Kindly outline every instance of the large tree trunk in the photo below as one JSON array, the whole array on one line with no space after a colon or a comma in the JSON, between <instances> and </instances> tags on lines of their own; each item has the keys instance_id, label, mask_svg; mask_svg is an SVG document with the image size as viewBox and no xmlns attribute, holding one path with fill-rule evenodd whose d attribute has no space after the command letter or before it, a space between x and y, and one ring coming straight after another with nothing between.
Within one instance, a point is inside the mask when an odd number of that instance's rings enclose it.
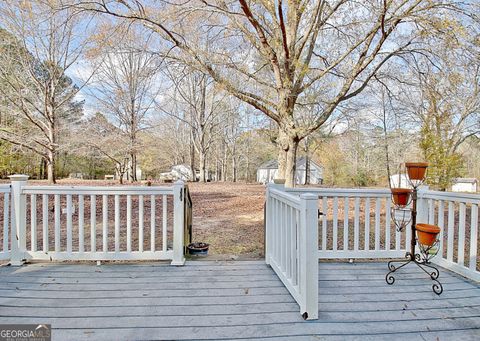
<instances>
[{"instance_id":1,"label":"large tree trunk","mask_svg":"<svg viewBox=\"0 0 480 341\"><path fill-rule=\"evenodd\" d=\"M276 178L279 179L285 179L285 187L295 187L296 156L300 140L295 129L295 126L290 122L286 122L279 127L279 134L277 142L278 152L278 170Z\"/></svg>"},{"instance_id":2,"label":"large tree trunk","mask_svg":"<svg viewBox=\"0 0 480 341\"><path fill-rule=\"evenodd\" d=\"M39 180L42 180L46 179L46 161L45 157L43 157L41 158L40 169L39 176Z\"/></svg>"},{"instance_id":3,"label":"large tree trunk","mask_svg":"<svg viewBox=\"0 0 480 341\"><path fill-rule=\"evenodd\" d=\"M199 154L199 158L200 174L200 182L206 182L206 155L205 151L201 150Z\"/></svg>"},{"instance_id":4,"label":"large tree trunk","mask_svg":"<svg viewBox=\"0 0 480 341\"><path fill-rule=\"evenodd\" d=\"M223 153L222 166L221 170L222 178L221 180L224 182L228 179L226 179L227 169L227 162L228 157L227 150L224 145Z\"/></svg>"},{"instance_id":5,"label":"large tree trunk","mask_svg":"<svg viewBox=\"0 0 480 341\"><path fill-rule=\"evenodd\" d=\"M294 139L291 139L289 143L289 147L286 153L286 157L285 178L285 187L295 187L295 183L296 161L296 157L298 146L298 141Z\"/></svg>"},{"instance_id":6,"label":"large tree trunk","mask_svg":"<svg viewBox=\"0 0 480 341\"><path fill-rule=\"evenodd\" d=\"M195 182L197 181L195 171L195 149L194 144L191 136L190 145L190 165L192 172L192 181Z\"/></svg>"},{"instance_id":7,"label":"large tree trunk","mask_svg":"<svg viewBox=\"0 0 480 341\"><path fill-rule=\"evenodd\" d=\"M49 126L49 140L50 144L47 153L46 166L47 164L47 174L48 182L54 184L56 183L56 171L55 167L56 157L56 146L55 123L55 119L53 123L52 121ZM49 117L55 117L52 113Z\"/></svg>"},{"instance_id":8,"label":"large tree trunk","mask_svg":"<svg viewBox=\"0 0 480 341\"><path fill-rule=\"evenodd\" d=\"M246 161L245 178L246 182L249 183L250 181L250 159L248 153L246 156Z\"/></svg>"},{"instance_id":9,"label":"large tree trunk","mask_svg":"<svg viewBox=\"0 0 480 341\"><path fill-rule=\"evenodd\" d=\"M287 137L283 130L279 128L278 138L277 142L278 154L278 170L275 178L278 179L286 179L286 168L287 158L288 142L286 141Z\"/></svg>"},{"instance_id":10,"label":"large tree trunk","mask_svg":"<svg viewBox=\"0 0 480 341\"><path fill-rule=\"evenodd\" d=\"M236 182L237 180L237 166L236 157L232 157L232 182Z\"/></svg>"},{"instance_id":11,"label":"large tree trunk","mask_svg":"<svg viewBox=\"0 0 480 341\"><path fill-rule=\"evenodd\" d=\"M130 154L130 182L135 182L138 180L137 177L136 171L137 165L137 159L135 151Z\"/></svg>"},{"instance_id":12,"label":"large tree trunk","mask_svg":"<svg viewBox=\"0 0 480 341\"><path fill-rule=\"evenodd\" d=\"M232 150L232 182L236 182L237 180L237 161L235 144L234 143Z\"/></svg>"},{"instance_id":13,"label":"large tree trunk","mask_svg":"<svg viewBox=\"0 0 480 341\"><path fill-rule=\"evenodd\" d=\"M215 160L216 164L215 181L220 181L221 174L219 173L221 173L220 162L218 157L218 153L217 151L216 162Z\"/></svg>"},{"instance_id":14,"label":"large tree trunk","mask_svg":"<svg viewBox=\"0 0 480 341\"><path fill-rule=\"evenodd\" d=\"M53 150L48 150L47 154L47 158L46 162L47 166L47 178L49 183L55 184L56 182L55 162L55 151Z\"/></svg>"}]
</instances>

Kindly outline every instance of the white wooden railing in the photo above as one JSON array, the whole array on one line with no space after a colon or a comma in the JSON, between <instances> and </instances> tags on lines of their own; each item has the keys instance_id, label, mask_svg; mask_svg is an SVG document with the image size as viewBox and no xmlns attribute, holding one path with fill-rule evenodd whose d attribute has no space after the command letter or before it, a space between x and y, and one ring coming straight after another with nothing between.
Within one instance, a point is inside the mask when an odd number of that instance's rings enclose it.
<instances>
[{"instance_id":1,"label":"white wooden railing","mask_svg":"<svg viewBox=\"0 0 480 341\"><path fill-rule=\"evenodd\" d=\"M0 207L0 212L1 216L0 223L0 229L2 229L2 237L0 241L0 260L6 260L10 258L10 212L11 208L10 203L10 191L11 193L10 185L0 185L0 201L2 204Z\"/></svg>"},{"instance_id":2,"label":"white wooden railing","mask_svg":"<svg viewBox=\"0 0 480 341\"><path fill-rule=\"evenodd\" d=\"M317 197L308 193L300 196L295 196L279 189L275 188L275 185L270 184L267 190L267 196L265 217L266 231L266 263L270 265L300 306L300 312L305 319L318 319L318 259L310 257L317 252L318 246L317 215Z\"/></svg>"},{"instance_id":3,"label":"white wooden railing","mask_svg":"<svg viewBox=\"0 0 480 341\"><path fill-rule=\"evenodd\" d=\"M275 271L301 307L302 313L307 311L310 319L318 315L314 303L317 292L318 259L373 258L403 258L411 236L411 228L407 226L402 232L397 231L391 217L392 210L390 189L347 189L301 188L287 189L280 185L269 184L267 188L265 217L266 223L266 261ZM480 281L479 253L479 215L480 195L431 191L424 188L418 191L417 212L417 222L435 224L441 227L439 254L431 261L473 280ZM308 273L306 277L302 274L303 268ZM310 276L310 271L316 275Z\"/></svg>"},{"instance_id":4,"label":"white wooden railing","mask_svg":"<svg viewBox=\"0 0 480 341\"><path fill-rule=\"evenodd\" d=\"M171 265L184 265L184 208L185 187L182 181L170 187L134 187L130 186L114 187L27 186L28 177L21 175L11 176L12 184L12 226L17 235L12 239L11 264L17 265L31 259L56 260L172 260ZM149 220L149 226L144 224ZM139 221L134 226L133 221Z\"/></svg>"},{"instance_id":5,"label":"white wooden railing","mask_svg":"<svg viewBox=\"0 0 480 341\"><path fill-rule=\"evenodd\" d=\"M390 191L386 189L354 189L297 188L285 190L289 193L296 194L311 193L319 197L320 227L320 245L317 256L322 259L335 258L339 259L362 258L395 258L404 256L406 235L410 231L399 233L391 222L391 202Z\"/></svg>"},{"instance_id":6,"label":"white wooden railing","mask_svg":"<svg viewBox=\"0 0 480 341\"><path fill-rule=\"evenodd\" d=\"M480 195L459 193L432 191L419 192L418 198L419 216L419 221L439 226L441 228L440 237L439 254L431 260L439 265L449 269L473 280L480 281L480 267L478 263L479 223L479 215Z\"/></svg>"}]
</instances>

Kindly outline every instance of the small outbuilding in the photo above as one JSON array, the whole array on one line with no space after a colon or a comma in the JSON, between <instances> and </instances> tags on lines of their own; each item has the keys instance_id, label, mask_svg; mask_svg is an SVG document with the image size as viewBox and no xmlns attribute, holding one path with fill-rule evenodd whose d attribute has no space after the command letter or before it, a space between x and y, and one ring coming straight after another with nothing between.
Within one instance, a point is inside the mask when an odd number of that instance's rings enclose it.
<instances>
[{"instance_id":1,"label":"small outbuilding","mask_svg":"<svg viewBox=\"0 0 480 341\"><path fill-rule=\"evenodd\" d=\"M390 186L393 188L412 188L412 187L406 174L395 174L390 176Z\"/></svg>"},{"instance_id":2,"label":"small outbuilding","mask_svg":"<svg viewBox=\"0 0 480 341\"><path fill-rule=\"evenodd\" d=\"M478 190L478 180L475 178L455 178L454 180L453 178L452 188L452 192L471 192L476 193Z\"/></svg>"},{"instance_id":3,"label":"small outbuilding","mask_svg":"<svg viewBox=\"0 0 480 341\"><path fill-rule=\"evenodd\" d=\"M187 165L183 164L180 164L172 166L171 172L170 172L176 180L191 181L193 180L193 173L191 167Z\"/></svg>"},{"instance_id":4,"label":"small outbuilding","mask_svg":"<svg viewBox=\"0 0 480 341\"><path fill-rule=\"evenodd\" d=\"M269 160L260 166L257 170L257 182L264 183L268 183L272 182L276 177L278 170L278 160ZM315 162L309 158L308 163L309 167L309 184L323 184L323 167L319 165ZM305 157L301 157L297 159L296 165L295 180L296 184L305 184L307 159Z\"/></svg>"}]
</instances>

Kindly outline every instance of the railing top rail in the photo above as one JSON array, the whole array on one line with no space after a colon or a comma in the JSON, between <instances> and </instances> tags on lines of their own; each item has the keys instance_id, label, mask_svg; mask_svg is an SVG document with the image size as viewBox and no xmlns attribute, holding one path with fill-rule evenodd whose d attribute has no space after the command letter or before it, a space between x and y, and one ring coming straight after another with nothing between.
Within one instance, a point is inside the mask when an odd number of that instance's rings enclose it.
<instances>
[{"instance_id":1,"label":"railing top rail","mask_svg":"<svg viewBox=\"0 0 480 341\"><path fill-rule=\"evenodd\" d=\"M390 197L391 193L389 189L361 189L339 188L287 188L285 192L298 194L309 193L317 195L320 197L324 196L333 197Z\"/></svg>"},{"instance_id":2,"label":"railing top rail","mask_svg":"<svg viewBox=\"0 0 480 341\"><path fill-rule=\"evenodd\" d=\"M24 186L22 189L24 194L58 194L63 195L70 194L75 195L79 194L84 195L150 195L169 194L173 194L173 187L158 187L122 186L117 187L101 186L94 187L80 186Z\"/></svg>"},{"instance_id":3,"label":"railing top rail","mask_svg":"<svg viewBox=\"0 0 480 341\"><path fill-rule=\"evenodd\" d=\"M445 192L439 191L428 190L424 191L419 191L419 198L432 199L443 200L461 202L465 203L480 204L480 195L476 194L472 194L455 192Z\"/></svg>"},{"instance_id":4,"label":"railing top rail","mask_svg":"<svg viewBox=\"0 0 480 341\"><path fill-rule=\"evenodd\" d=\"M0 193L10 193L11 191L11 186L8 184L3 184L1 185L0 186Z\"/></svg>"},{"instance_id":5,"label":"railing top rail","mask_svg":"<svg viewBox=\"0 0 480 341\"><path fill-rule=\"evenodd\" d=\"M269 191L271 196L274 198L278 199L283 202L287 204L288 204L296 209L300 209L300 198L294 195L288 193L279 189L271 188Z\"/></svg>"}]
</instances>

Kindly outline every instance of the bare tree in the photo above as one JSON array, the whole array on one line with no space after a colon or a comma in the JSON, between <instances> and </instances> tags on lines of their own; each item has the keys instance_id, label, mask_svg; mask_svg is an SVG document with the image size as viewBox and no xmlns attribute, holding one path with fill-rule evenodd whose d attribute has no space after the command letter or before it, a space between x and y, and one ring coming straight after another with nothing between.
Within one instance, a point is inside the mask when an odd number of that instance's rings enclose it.
<instances>
[{"instance_id":1,"label":"bare tree","mask_svg":"<svg viewBox=\"0 0 480 341\"><path fill-rule=\"evenodd\" d=\"M215 128L218 122L217 118L220 114L223 107L223 102L225 98L225 94L216 87L211 77L206 74L193 70L191 68L174 65L168 72L168 76L174 85L174 90L171 97L172 105L167 109L162 107L162 111L184 122L190 129L190 141L195 150L191 150L191 165L193 174L195 179L194 168L194 151L198 153L199 159L200 181L206 183L207 162L207 158L215 138Z\"/></svg>"},{"instance_id":2,"label":"bare tree","mask_svg":"<svg viewBox=\"0 0 480 341\"><path fill-rule=\"evenodd\" d=\"M175 4L165 1L156 6L141 0L121 0L107 2L98 0L75 2L78 9L103 13L127 20L139 21L170 42L171 46L177 48L174 57L207 73L228 92L259 110L276 122L279 128L277 143L279 147L279 176L287 179L286 186L293 186L296 152L300 141L323 125L340 103L360 94L371 79L386 62L392 58L414 48L417 36L430 28L430 23L441 16L441 11L452 6L452 1L397 0L371 0L359 2L352 0L322 1L280 1L275 2L253 1L196 0ZM322 110L314 110L317 114L306 117L298 116L296 110L298 106L318 106ZM198 42L215 39L215 46ZM397 30L402 24L405 29Z\"/></svg>"},{"instance_id":3,"label":"bare tree","mask_svg":"<svg viewBox=\"0 0 480 341\"><path fill-rule=\"evenodd\" d=\"M18 40L14 43L18 46L15 54L1 55L0 77L4 86L0 87L2 93L8 102L15 117L15 124L0 130L0 138L34 152L42 157L46 162L49 182L55 183L56 179L55 167L57 154L61 145L60 132L73 120L81 114L81 102L76 101L76 96L83 84L75 85L67 73L78 65L88 45L85 35L89 23L72 16L72 10L58 12L54 9L59 5L56 1L43 2L35 1L28 2L15 0L0 3L0 13L3 26Z\"/></svg>"},{"instance_id":4,"label":"bare tree","mask_svg":"<svg viewBox=\"0 0 480 341\"><path fill-rule=\"evenodd\" d=\"M123 184L124 176L128 169L130 158L130 147L129 140L124 139L124 134L119 128L109 122L103 114L97 113L83 123L83 131L81 140L77 139L77 143L79 147L79 152L88 155L92 153L92 150L98 153L104 158L111 162L115 165L115 171L118 177L120 184Z\"/></svg>"},{"instance_id":5,"label":"bare tree","mask_svg":"<svg viewBox=\"0 0 480 341\"><path fill-rule=\"evenodd\" d=\"M148 120L160 90L158 83L158 73L161 62L158 56L147 52L149 41L144 39L139 33L132 30L123 30L121 43L109 44L96 57L99 66L91 86L90 92L99 104L102 110L110 120L123 134L122 138L128 141L129 153L128 179L132 182L138 181L136 172L137 166L137 157L140 147L139 133L149 127Z\"/></svg>"}]
</instances>

